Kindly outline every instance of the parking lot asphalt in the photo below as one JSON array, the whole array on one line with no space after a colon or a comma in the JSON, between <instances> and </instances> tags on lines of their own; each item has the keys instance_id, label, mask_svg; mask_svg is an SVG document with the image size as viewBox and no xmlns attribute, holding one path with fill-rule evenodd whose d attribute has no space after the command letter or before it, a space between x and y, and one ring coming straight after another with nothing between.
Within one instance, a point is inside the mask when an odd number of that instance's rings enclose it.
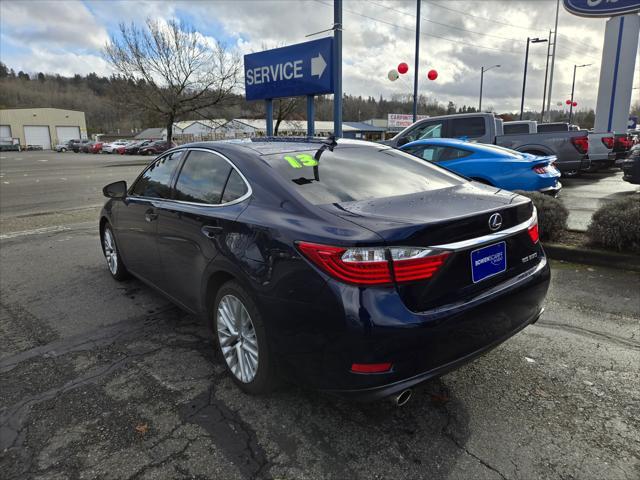
<instances>
[{"instance_id":1,"label":"parking lot asphalt","mask_svg":"<svg viewBox=\"0 0 640 480\"><path fill-rule=\"evenodd\" d=\"M237 390L216 357L206 321L184 313L137 280L118 283L111 279L101 254L95 220L73 214L76 202L100 204L100 187L112 179L133 179L142 166L107 166L121 159L97 156L77 171L78 178L94 168L96 177L67 184L66 190L16 188L17 202L0 184L0 219L7 226L0 241L0 471L6 479L103 478L449 478L528 479L532 478L627 479L640 477L640 274L557 262L552 263L552 284L542 319L475 362L417 388L411 401L399 409L387 401L361 405L287 384L269 396L250 397ZM0 157L0 172L11 184L19 162ZM37 154L31 160L42 164L72 161L55 154ZM23 219L47 217L49 225L6 223L24 214ZM38 162L38 155L56 157L48 162ZM58 174L55 168L46 175L52 179Z\"/></svg>"},{"instance_id":2,"label":"parking lot asphalt","mask_svg":"<svg viewBox=\"0 0 640 480\"><path fill-rule=\"evenodd\" d=\"M575 178L562 179L563 188L559 196L564 205L569 209L568 228L577 231L586 231L594 212L602 206L607 203L635 195L640 195L640 186L628 183L622 180L623 174L619 169L608 169L594 173L587 173Z\"/></svg>"}]
</instances>

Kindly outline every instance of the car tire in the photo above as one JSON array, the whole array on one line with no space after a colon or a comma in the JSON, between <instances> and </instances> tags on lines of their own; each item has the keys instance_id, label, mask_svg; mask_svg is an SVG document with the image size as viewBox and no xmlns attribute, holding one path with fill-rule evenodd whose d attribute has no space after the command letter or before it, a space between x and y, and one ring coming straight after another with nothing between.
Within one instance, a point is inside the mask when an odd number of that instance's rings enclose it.
<instances>
[{"instance_id":1,"label":"car tire","mask_svg":"<svg viewBox=\"0 0 640 480\"><path fill-rule=\"evenodd\" d=\"M243 392L254 395L267 393L275 389L279 383L274 360L267 339L267 335L262 315L251 295L238 283L234 281L229 281L220 288L217 294L210 317L216 345L228 372L234 382Z\"/></svg>"},{"instance_id":2,"label":"car tire","mask_svg":"<svg viewBox=\"0 0 640 480\"><path fill-rule=\"evenodd\" d=\"M60 152L65 152L68 150L66 148L62 148L61 147Z\"/></svg>"},{"instance_id":3,"label":"car tire","mask_svg":"<svg viewBox=\"0 0 640 480\"><path fill-rule=\"evenodd\" d=\"M107 264L108 269L114 279L118 281L122 281L130 277L130 275L125 266L120 255L112 228L109 223L106 223L103 229L101 237L102 248Z\"/></svg>"}]
</instances>

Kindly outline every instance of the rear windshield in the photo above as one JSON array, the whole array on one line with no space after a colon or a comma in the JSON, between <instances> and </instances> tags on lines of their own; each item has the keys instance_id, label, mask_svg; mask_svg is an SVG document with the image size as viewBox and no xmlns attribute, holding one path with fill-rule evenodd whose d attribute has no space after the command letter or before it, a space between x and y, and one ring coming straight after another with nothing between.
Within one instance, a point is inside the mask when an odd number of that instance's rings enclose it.
<instances>
[{"instance_id":1,"label":"rear windshield","mask_svg":"<svg viewBox=\"0 0 640 480\"><path fill-rule=\"evenodd\" d=\"M361 146L338 146L332 151L325 149L317 161L317 150L292 152L266 155L262 157L298 192L310 202L316 204L326 204L391 197L445 188L463 183L464 179L439 167L400 151L386 147Z\"/></svg>"}]
</instances>

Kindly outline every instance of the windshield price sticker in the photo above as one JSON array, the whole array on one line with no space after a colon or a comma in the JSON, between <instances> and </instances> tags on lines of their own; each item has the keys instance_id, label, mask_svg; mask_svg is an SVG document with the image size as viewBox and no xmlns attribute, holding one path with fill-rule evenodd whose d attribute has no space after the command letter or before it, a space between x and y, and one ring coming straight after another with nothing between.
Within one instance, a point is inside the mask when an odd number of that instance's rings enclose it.
<instances>
[{"instance_id":1,"label":"windshield price sticker","mask_svg":"<svg viewBox=\"0 0 640 480\"><path fill-rule=\"evenodd\" d=\"M293 168L302 168L303 166L310 167L314 167L318 165L318 161L312 156L308 154L298 154L294 156L289 155L285 155L284 158L290 165Z\"/></svg>"}]
</instances>

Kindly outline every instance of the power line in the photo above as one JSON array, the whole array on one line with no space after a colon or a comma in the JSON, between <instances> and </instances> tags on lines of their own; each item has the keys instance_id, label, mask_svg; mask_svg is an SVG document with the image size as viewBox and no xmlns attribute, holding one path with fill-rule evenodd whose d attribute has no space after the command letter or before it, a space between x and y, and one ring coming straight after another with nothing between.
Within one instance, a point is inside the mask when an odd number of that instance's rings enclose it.
<instances>
[{"instance_id":1,"label":"power line","mask_svg":"<svg viewBox=\"0 0 640 480\"><path fill-rule=\"evenodd\" d=\"M514 50L509 50L466 42L452 39L438 35L429 33L421 32L421 37L426 36L440 39L449 42L463 45L475 48L496 51L511 54L520 54L521 52ZM397 28L412 32L415 32L414 28L408 27L374 17L342 7L344 11L350 14L362 17L372 21L384 24ZM313 0L316 2L331 7L331 4L321 0ZM547 54L540 52L532 52L530 55L542 56ZM572 60L571 58L558 55L556 56L567 60Z\"/></svg>"},{"instance_id":2,"label":"power line","mask_svg":"<svg viewBox=\"0 0 640 480\"><path fill-rule=\"evenodd\" d=\"M421 32L421 36L425 36L437 38L450 42L464 45L476 48L479 48L497 51L505 53L519 53L512 50L508 50L464 42L459 40L455 40L433 34ZM412 28L390 22L369 16L343 7L344 11L353 15L359 16L373 21L412 32L416 31ZM321 0L313 0L326 6L330 6L332 5Z\"/></svg>"},{"instance_id":3,"label":"power line","mask_svg":"<svg viewBox=\"0 0 640 480\"><path fill-rule=\"evenodd\" d=\"M500 39L513 41L518 42L524 42L523 40L491 34L478 32L470 30L460 27L435 21L425 17L421 16L421 20L448 28L467 32L472 33L478 35L491 37ZM415 18L417 16L409 12L391 7L371 1L369 3L377 6L383 8Z\"/></svg>"},{"instance_id":4,"label":"power line","mask_svg":"<svg viewBox=\"0 0 640 480\"><path fill-rule=\"evenodd\" d=\"M438 3L428 2L430 5L460 14L466 16L479 19L493 23L507 26L518 29L531 31L538 32L542 32L546 30L525 27L489 18L471 14L464 11L458 10L448 7L446 7Z\"/></svg>"},{"instance_id":5,"label":"power line","mask_svg":"<svg viewBox=\"0 0 640 480\"><path fill-rule=\"evenodd\" d=\"M498 35L479 32L432 20L428 18L421 16L421 20L447 28L466 32L478 35L521 43L525 43L523 39L519 39ZM417 16L410 12L381 4L376 2L370 1L370 3L379 7L399 13L414 18ZM569 47L565 46L566 49L583 56L598 60L599 58L586 54L582 51L585 45L581 45L581 50L577 51ZM568 37L559 34L559 36Z\"/></svg>"}]
</instances>

